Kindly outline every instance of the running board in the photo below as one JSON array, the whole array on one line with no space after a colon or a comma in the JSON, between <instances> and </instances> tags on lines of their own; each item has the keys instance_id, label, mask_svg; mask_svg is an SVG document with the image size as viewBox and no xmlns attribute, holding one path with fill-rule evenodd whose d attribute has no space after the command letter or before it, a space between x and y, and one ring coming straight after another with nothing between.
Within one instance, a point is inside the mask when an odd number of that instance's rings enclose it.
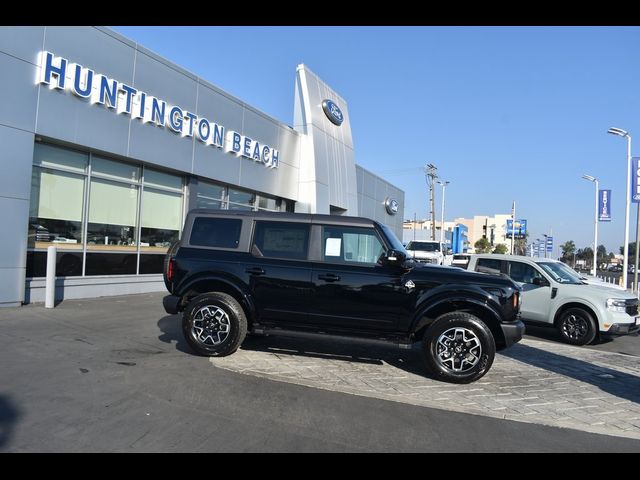
<instances>
[{"instance_id":1,"label":"running board","mask_svg":"<svg viewBox=\"0 0 640 480\"><path fill-rule=\"evenodd\" d=\"M384 339L360 337L345 335L330 334L319 332L309 332L260 326L257 326L252 329L251 333L258 335L269 335L298 338L317 340L324 339L349 343L376 344L376 345L393 346L402 349L411 350L413 344L392 339Z\"/></svg>"}]
</instances>

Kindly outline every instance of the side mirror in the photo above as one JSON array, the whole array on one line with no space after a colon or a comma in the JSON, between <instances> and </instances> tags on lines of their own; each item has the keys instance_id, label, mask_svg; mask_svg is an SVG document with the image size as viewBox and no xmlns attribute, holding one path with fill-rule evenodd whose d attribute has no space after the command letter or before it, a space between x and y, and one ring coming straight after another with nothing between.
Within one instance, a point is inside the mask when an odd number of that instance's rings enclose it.
<instances>
[{"instance_id":1,"label":"side mirror","mask_svg":"<svg viewBox=\"0 0 640 480\"><path fill-rule=\"evenodd\" d=\"M549 282L545 279L539 277L535 277L533 280L533 284L535 285L542 286L549 286Z\"/></svg>"},{"instance_id":2,"label":"side mirror","mask_svg":"<svg viewBox=\"0 0 640 480\"><path fill-rule=\"evenodd\" d=\"M406 259L406 255L402 252L395 250L389 250L383 255L383 259L384 263L396 265L401 265Z\"/></svg>"}]
</instances>

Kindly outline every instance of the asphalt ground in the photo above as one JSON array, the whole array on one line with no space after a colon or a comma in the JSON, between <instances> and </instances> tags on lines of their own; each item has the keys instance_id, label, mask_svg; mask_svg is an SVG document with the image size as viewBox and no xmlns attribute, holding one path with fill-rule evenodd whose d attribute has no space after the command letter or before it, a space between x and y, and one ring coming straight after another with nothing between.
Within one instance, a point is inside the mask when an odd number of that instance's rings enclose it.
<instances>
[{"instance_id":1,"label":"asphalt ground","mask_svg":"<svg viewBox=\"0 0 640 480\"><path fill-rule=\"evenodd\" d=\"M179 316L166 314L161 307L162 293L80 300L66 300L54 309L44 309L41 303L0 311L0 452L590 452L640 452L640 441L625 434L603 435L580 430L455 411L457 396L455 389L448 394L451 402L442 402L437 407L375 397L366 392L351 393L297 383L216 365L210 359L194 355L188 348L180 332ZM388 349L352 354L359 348L348 344L338 346L319 341L303 346L292 344L290 339L250 337L241 350L226 359L246 360L251 356L278 358L297 367L302 360L313 361L316 369L324 370L337 361L343 371L380 367L377 375L406 376L443 392L451 386L422 376L414 351L404 352L399 358L408 365L384 361L398 354ZM535 369L546 344L554 346L545 355L555 362L565 346L533 339L535 346L523 345L502 360ZM625 382L634 390L640 377L632 368L625 368L614 389L593 381L584 388L599 388L634 409L640 401L637 393L625 393ZM592 365L583 360L570 363L572 381L579 381L582 367L587 374L604 368L600 360ZM614 366L619 354L592 351ZM497 362L483 381L496 385L493 368L500 372ZM616 373L610 365L605 371Z\"/></svg>"}]
</instances>

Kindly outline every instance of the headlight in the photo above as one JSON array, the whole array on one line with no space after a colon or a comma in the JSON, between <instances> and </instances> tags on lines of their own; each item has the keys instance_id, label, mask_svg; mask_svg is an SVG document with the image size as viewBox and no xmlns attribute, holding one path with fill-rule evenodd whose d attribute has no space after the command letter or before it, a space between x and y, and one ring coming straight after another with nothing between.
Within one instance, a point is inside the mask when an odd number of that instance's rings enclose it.
<instances>
[{"instance_id":1,"label":"headlight","mask_svg":"<svg viewBox=\"0 0 640 480\"><path fill-rule=\"evenodd\" d=\"M611 298L606 300L607 309L611 311L623 313L626 313L626 301L622 299L615 299Z\"/></svg>"}]
</instances>

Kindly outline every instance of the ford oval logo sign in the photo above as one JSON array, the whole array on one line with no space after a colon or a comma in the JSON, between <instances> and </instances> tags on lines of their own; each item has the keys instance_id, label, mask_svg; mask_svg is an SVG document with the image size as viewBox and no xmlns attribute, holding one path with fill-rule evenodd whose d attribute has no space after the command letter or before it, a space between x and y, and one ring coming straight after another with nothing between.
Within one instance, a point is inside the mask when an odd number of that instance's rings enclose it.
<instances>
[{"instance_id":1,"label":"ford oval logo sign","mask_svg":"<svg viewBox=\"0 0 640 480\"><path fill-rule=\"evenodd\" d=\"M390 215L394 215L398 212L399 206L398 202L394 199L389 197L388 196L384 203L386 210Z\"/></svg>"},{"instance_id":2,"label":"ford oval logo sign","mask_svg":"<svg viewBox=\"0 0 640 480\"><path fill-rule=\"evenodd\" d=\"M327 99L322 102L322 107L326 115L331 122L338 126L340 126L344 119L343 113L337 105L332 101Z\"/></svg>"}]
</instances>

